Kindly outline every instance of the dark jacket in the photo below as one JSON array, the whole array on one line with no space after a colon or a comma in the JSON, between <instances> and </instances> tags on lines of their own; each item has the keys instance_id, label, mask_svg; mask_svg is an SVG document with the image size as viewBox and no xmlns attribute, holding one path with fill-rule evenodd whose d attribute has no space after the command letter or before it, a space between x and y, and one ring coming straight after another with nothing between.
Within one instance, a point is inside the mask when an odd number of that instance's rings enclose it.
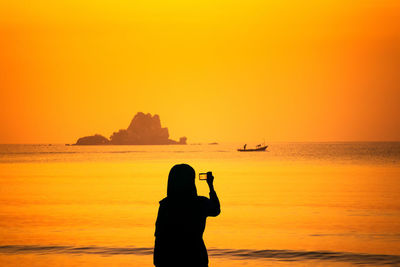
<instances>
[{"instance_id":1,"label":"dark jacket","mask_svg":"<svg viewBox=\"0 0 400 267\"><path fill-rule=\"evenodd\" d=\"M195 196L184 199L175 199L168 197L161 200L156 223L154 255L154 265L158 267L181 266L201 267L208 266L208 257L206 248L203 239L203 234L208 216L217 216L220 212L220 203L214 190L210 194L210 199L202 196Z\"/></svg>"}]
</instances>

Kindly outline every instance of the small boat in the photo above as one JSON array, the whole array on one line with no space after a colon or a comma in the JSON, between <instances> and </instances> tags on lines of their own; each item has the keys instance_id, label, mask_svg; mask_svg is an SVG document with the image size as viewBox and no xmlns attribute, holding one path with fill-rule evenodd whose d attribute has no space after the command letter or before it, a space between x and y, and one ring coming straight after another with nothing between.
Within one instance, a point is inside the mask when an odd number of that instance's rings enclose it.
<instances>
[{"instance_id":1,"label":"small boat","mask_svg":"<svg viewBox=\"0 0 400 267\"><path fill-rule=\"evenodd\" d=\"M265 145L265 143L263 146L259 145L256 148L246 149L246 147L245 147L241 149L237 149L237 151L242 152L250 152L261 151L265 151L268 146L269 145Z\"/></svg>"}]
</instances>

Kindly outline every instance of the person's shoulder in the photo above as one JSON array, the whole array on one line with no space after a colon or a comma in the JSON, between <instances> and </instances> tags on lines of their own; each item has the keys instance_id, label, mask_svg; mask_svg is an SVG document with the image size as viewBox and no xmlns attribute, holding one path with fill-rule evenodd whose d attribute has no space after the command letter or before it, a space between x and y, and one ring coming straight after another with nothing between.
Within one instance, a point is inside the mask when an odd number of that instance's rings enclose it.
<instances>
[{"instance_id":1,"label":"person's shoulder","mask_svg":"<svg viewBox=\"0 0 400 267\"><path fill-rule=\"evenodd\" d=\"M165 198L159 201L160 206L161 205L165 205L168 201L167 197L166 196Z\"/></svg>"},{"instance_id":2,"label":"person's shoulder","mask_svg":"<svg viewBox=\"0 0 400 267\"><path fill-rule=\"evenodd\" d=\"M199 202L206 202L210 201L209 198L208 198L204 196L198 196L197 198Z\"/></svg>"}]
</instances>

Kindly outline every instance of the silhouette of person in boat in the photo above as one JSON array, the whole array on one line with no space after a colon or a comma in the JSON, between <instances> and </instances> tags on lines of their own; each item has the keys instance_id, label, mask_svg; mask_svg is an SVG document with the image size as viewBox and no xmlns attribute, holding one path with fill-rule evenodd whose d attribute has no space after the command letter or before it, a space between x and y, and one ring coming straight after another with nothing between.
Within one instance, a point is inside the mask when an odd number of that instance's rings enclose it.
<instances>
[{"instance_id":1,"label":"silhouette of person in boat","mask_svg":"<svg viewBox=\"0 0 400 267\"><path fill-rule=\"evenodd\" d=\"M203 239L203 234L208 216L218 216L220 213L220 202L214 189L213 182L214 178L211 172L207 172L207 182L210 189L209 198L202 196L198 196L195 184L195 172L193 168L186 164L180 164L172 167L168 178L167 197L160 201L155 231L154 264L157 267L208 267L208 254Z\"/></svg>"}]
</instances>

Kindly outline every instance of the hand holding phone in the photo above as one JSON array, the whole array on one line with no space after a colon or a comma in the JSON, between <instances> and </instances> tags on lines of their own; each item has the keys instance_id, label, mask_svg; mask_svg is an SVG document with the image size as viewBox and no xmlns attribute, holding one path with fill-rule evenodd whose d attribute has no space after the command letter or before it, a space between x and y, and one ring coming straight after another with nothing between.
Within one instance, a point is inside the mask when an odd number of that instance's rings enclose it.
<instances>
[{"instance_id":1,"label":"hand holding phone","mask_svg":"<svg viewBox=\"0 0 400 267\"><path fill-rule=\"evenodd\" d=\"M199 173L199 180L207 180L207 173Z\"/></svg>"},{"instance_id":2,"label":"hand holding phone","mask_svg":"<svg viewBox=\"0 0 400 267\"><path fill-rule=\"evenodd\" d=\"M211 171L210 171L206 173L199 173L199 180L206 180L208 185L210 186L210 188L213 186L214 176L213 176Z\"/></svg>"}]
</instances>

